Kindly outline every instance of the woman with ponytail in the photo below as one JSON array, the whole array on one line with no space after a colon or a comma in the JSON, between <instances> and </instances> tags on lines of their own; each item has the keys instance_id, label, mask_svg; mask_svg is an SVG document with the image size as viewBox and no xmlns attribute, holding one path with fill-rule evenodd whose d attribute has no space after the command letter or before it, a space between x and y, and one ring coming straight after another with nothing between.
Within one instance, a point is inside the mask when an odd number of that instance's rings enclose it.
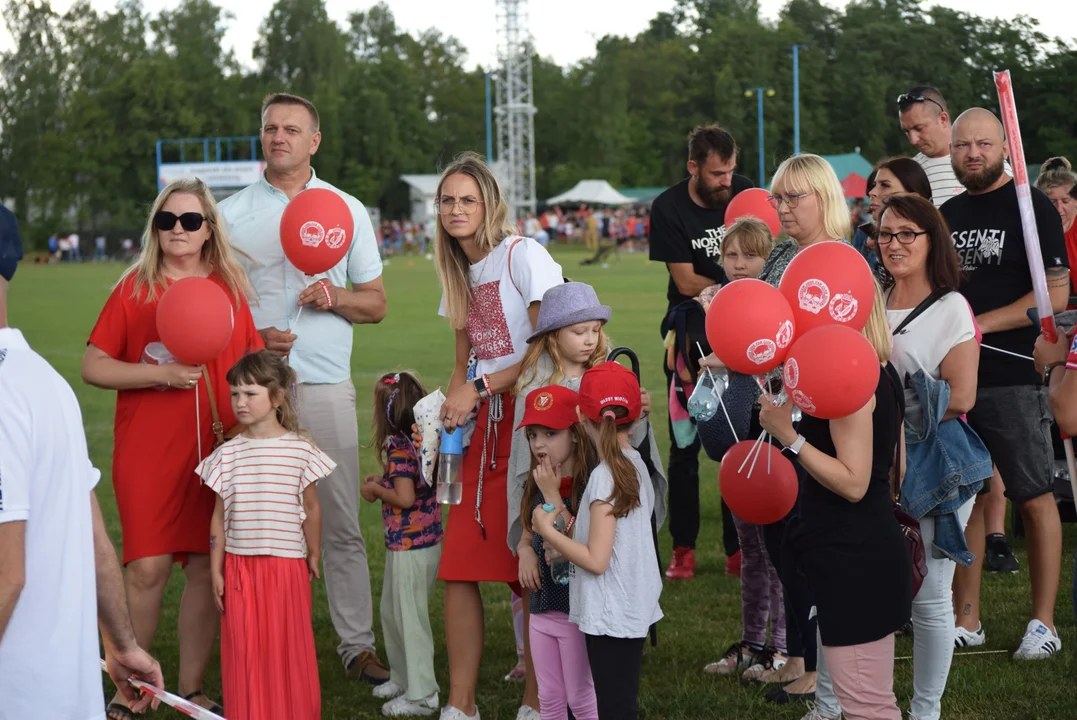
<instances>
[{"instance_id":1,"label":"woman with ponytail","mask_svg":"<svg viewBox=\"0 0 1077 720\"><path fill-rule=\"evenodd\" d=\"M584 633L600 718L633 719L637 717L640 668L645 637L651 625L663 617L658 603L663 583L658 566L653 562L655 551L650 520L656 498L646 464L630 444L627 431L641 413L641 392L636 375L622 366L608 360L586 371L581 378L577 414L587 434L597 445L600 463L591 474L578 506L578 516L567 521L564 534L553 525L559 511L547 512L541 505L534 510L531 526L544 540L548 548L561 554L573 565L570 587L570 619Z\"/></svg>"}]
</instances>

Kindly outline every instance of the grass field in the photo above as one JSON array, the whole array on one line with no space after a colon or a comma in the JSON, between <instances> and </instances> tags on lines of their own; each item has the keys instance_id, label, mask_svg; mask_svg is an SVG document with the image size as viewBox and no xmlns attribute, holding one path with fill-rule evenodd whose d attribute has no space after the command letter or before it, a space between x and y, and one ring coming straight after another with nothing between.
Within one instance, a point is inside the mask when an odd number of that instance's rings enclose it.
<instances>
[{"instance_id":1,"label":"grass field","mask_svg":"<svg viewBox=\"0 0 1077 720\"><path fill-rule=\"evenodd\" d=\"M800 718L805 706L778 708L763 701L761 691L742 689L734 680L705 677L700 669L740 635L739 582L724 575L724 557L719 549L720 523L715 463L702 463L703 526L697 553L697 579L684 583L666 583L661 602L667 618L659 625L659 646L645 652L641 694L641 716L651 719L742 718ZM1009 658L1024 632L1029 610L1027 564L1022 540L1015 541L1022 572L1014 576L984 576L984 623L988 636L987 650L1007 650L1006 654L955 656L942 717L1005 720L1077 718L1077 687L1074 682L1074 615L1069 593L1072 581L1074 530L1067 526L1061 588L1056 619L1065 649L1051 661L1019 665ZM87 334L121 269L118 265L40 266L26 264L11 287L10 322L71 382L81 402L92 459L107 479L110 475L114 394L84 386L78 375ZM422 258L394 258L385 270L389 315L381 325L356 327L352 369L358 392L362 441L370 428L369 386L382 371L407 368L417 371L429 388L446 384L451 370L452 333L436 313L439 291L432 263ZM666 273L640 255L626 255L606 268L579 265L582 253L566 250L555 253L570 278L594 284L602 301L615 309L608 330L616 344L632 346L640 355L644 385L663 398L657 326L665 307ZM485 587L487 633L478 697L485 720L514 719L523 688L501 681L515 661L508 590L502 586ZM345 678L335 651L337 640L329 618L323 582L315 581L314 624L320 664L324 717L333 720L380 717L380 703L370 696L369 687ZM177 667L176 614L183 576L177 571L171 580L153 653L161 660L170 688L175 689ZM363 503L361 521L368 547L376 606L380 592L384 550L379 508ZM449 679L443 641L441 588L431 603L439 681L445 697ZM106 480L97 490L116 544L121 540L111 485ZM895 685L900 705L907 709L911 691L911 662L898 660ZM653 414L660 448L666 449L665 414L659 401ZM206 682L207 693L219 698L219 664L214 658ZM367 471L376 468L370 450L362 450L361 464ZM898 656L911 655L911 640L899 641ZM670 557L669 534L661 533L663 558ZM181 717L165 709L155 717Z\"/></svg>"}]
</instances>

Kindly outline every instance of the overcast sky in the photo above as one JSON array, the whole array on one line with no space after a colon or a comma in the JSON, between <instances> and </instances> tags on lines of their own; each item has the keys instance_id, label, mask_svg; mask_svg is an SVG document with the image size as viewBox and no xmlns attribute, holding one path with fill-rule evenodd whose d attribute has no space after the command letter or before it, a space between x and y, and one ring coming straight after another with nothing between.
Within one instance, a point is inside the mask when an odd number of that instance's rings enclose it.
<instances>
[{"instance_id":1,"label":"overcast sky","mask_svg":"<svg viewBox=\"0 0 1077 720\"><path fill-rule=\"evenodd\" d=\"M606 34L633 35L642 30L656 13L673 7L676 0L630 0L631 12L626 12L629 3L624 0L531 0L530 5L530 27L540 54L564 65L593 55L596 40ZM494 0L468 0L454 3L443 0L388 0L398 25L409 31L419 31L436 24L442 31L459 39L469 51L467 66L492 64L496 56L497 28ZM271 3L247 0L215 0L234 14L226 38L241 63L252 67L251 50L259 28ZM1018 5L1023 12L1039 20L1042 27L1069 39L1077 38L1077 5L1069 0L1024 0ZM929 0L929 4L939 4L983 16L1008 17L1015 15L1013 0ZM375 5L375 0L326 0L330 16L343 24L350 12ZM142 0L145 10L155 15L160 9L178 6L178 0ZM761 0L764 17L773 18L787 0ZM10 49L12 41L4 26L0 26L0 49ZM115 5L115 0L90 0L98 10L111 10ZM72 0L52 0L52 7L62 13L72 4ZM845 6L845 0L829 0L828 5Z\"/></svg>"}]
</instances>

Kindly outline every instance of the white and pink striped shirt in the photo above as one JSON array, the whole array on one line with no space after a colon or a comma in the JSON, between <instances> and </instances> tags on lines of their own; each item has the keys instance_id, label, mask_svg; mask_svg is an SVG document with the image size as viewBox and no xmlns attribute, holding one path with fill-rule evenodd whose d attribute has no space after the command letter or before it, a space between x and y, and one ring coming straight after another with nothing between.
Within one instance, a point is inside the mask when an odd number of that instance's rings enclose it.
<instances>
[{"instance_id":1,"label":"white and pink striped shirt","mask_svg":"<svg viewBox=\"0 0 1077 720\"><path fill-rule=\"evenodd\" d=\"M305 488L330 474L336 466L331 458L308 441L292 432L276 438L255 439L240 435L218 448L197 467L196 472L208 487L224 500L225 548L227 552L240 555L268 555L287 558L306 558L307 547L302 525L306 517L301 496Z\"/></svg>"}]
</instances>

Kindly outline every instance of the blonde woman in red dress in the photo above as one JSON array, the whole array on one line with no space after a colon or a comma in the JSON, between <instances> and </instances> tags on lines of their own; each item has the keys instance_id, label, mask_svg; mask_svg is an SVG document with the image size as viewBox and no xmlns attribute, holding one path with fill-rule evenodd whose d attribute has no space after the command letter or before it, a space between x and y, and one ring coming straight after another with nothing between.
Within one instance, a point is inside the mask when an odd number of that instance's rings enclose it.
<instances>
[{"instance_id":1,"label":"blonde woman in red dress","mask_svg":"<svg viewBox=\"0 0 1077 720\"><path fill-rule=\"evenodd\" d=\"M251 289L225 235L214 199L205 184L194 178L169 183L155 200L143 237L140 255L112 291L89 338L82 366L83 381L100 388L117 391L112 474L122 530L126 593L139 646L150 648L158 625L162 598L174 564L180 562L187 578L179 610L179 694L204 707L221 709L202 693L203 676L217 635L219 616L213 600L209 556L210 523L215 495L195 476L195 466L214 449L213 417L201 368L174 362L159 365L149 360L147 346L160 341L156 328L157 302L173 281L191 277L206 277L222 287L233 303L234 329L229 345L207 368L221 422L226 433L236 428L226 373L247 351L263 347L246 302ZM133 717L120 694L107 707L108 720L129 720Z\"/></svg>"}]
</instances>

